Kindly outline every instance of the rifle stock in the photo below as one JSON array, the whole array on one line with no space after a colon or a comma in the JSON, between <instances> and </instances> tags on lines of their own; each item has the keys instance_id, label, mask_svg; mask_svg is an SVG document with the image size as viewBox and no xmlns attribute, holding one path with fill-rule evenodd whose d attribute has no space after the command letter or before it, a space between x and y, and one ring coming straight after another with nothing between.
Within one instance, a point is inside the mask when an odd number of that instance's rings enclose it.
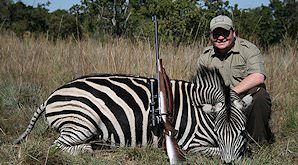
<instances>
[{"instance_id":1,"label":"rifle stock","mask_svg":"<svg viewBox=\"0 0 298 165\"><path fill-rule=\"evenodd\" d=\"M177 132L173 127L169 119L169 114L172 114L173 110L173 97L169 79L166 73L164 68L162 66L162 61L159 57L158 36L158 24L156 16L153 16L152 19L154 21L155 25L155 38L156 60L156 67L158 86L158 92L159 112L163 121L164 129L164 139L166 152L169 158L170 164L174 164L181 163L186 160L184 155L181 151L179 147L175 138L176 132Z\"/></svg>"},{"instance_id":2,"label":"rifle stock","mask_svg":"<svg viewBox=\"0 0 298 165\"><path fill-rule=\"evenodd\" d=\"M174 164L181 163L185 161L185 157L183 153L181 151L179 147L175 138L175 136L177 132L173 127L169 119L169 114L172 114L173 110L173 97L169 79L166 73L164 68L162 66L162 61L163 60L159 59L158 66L159 72L158 70L159 78L158 82L159 84L159 103L160 111L162 118L164 126L164 127L165 149L169 158L170 164Z\"/></svg>"}]
</instances>

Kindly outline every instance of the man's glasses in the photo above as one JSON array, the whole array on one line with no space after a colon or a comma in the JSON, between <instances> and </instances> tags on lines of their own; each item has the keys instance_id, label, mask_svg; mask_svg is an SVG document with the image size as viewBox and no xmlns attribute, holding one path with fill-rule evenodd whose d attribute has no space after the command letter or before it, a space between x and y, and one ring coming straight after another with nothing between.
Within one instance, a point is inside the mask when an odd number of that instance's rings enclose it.
<instances>
[{"instance_id":1,"label":"man's glasses","mask_svg":"<svg viewBox=\"0 0 298 165\"><path fill-rule=\"evenodd\" d=\"M211 38L212 40L216 40L217 39L221 36L226 39L230 37L229 36L232 34L232 30L219 29L215 29L215 30L211 32Z\"/></svg>"}]
</instances>

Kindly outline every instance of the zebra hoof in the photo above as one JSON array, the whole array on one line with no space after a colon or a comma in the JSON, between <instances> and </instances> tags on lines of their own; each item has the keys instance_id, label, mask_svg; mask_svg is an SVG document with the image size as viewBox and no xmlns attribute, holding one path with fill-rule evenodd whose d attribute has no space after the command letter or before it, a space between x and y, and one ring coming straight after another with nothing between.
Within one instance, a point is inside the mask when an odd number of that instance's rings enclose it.
<instances>
[{"instance_id":1,"label":"zebra hoof","mask_svg":"<svg viewBox=\"0 0 298 165\"><path fill-rule=\"evenodd\" d=\"M89 148L84 148L81 152L81 153L86 154L95 155L95 154L94 150L90 147L91 148L87 147Z\"/></svg>"}]
</instances>

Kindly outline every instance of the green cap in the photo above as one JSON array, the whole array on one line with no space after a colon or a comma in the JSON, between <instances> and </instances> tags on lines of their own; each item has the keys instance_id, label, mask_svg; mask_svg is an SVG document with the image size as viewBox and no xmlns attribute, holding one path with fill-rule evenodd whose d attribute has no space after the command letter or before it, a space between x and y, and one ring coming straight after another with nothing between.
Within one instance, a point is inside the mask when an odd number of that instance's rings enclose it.
<instances>
[{"instance_id":1,"label":"green cap","mask_svg":"<svg viewBox=\"0 0 298 165\"><path fill-rule=\"evenodd\" d=\"M233 24L232 20L228 17L223 15L220 15L215 17L211 20L210 25L210 30L213 31L215 29L220 27L221 28L225 28L223 29L230 30L231 28L235 28L233 26Z\"/></svg>"}]
</instances>

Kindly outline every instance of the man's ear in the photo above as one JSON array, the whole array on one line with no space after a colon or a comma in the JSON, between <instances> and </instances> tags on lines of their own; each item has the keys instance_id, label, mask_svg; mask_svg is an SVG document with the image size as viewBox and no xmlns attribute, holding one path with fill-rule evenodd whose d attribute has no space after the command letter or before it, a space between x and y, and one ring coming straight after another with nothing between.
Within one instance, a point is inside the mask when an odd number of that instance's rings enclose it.
<instances>
[{"instance_id":1,"label":"man's ear","mask_svg":"<svg viewBox=\"0 0 298 165\"><path fill-rule=\"evenodd\" d=\"M235 30L233 30L233 37L236 37L237 35Z\"/></svg>"}]
</instances>

